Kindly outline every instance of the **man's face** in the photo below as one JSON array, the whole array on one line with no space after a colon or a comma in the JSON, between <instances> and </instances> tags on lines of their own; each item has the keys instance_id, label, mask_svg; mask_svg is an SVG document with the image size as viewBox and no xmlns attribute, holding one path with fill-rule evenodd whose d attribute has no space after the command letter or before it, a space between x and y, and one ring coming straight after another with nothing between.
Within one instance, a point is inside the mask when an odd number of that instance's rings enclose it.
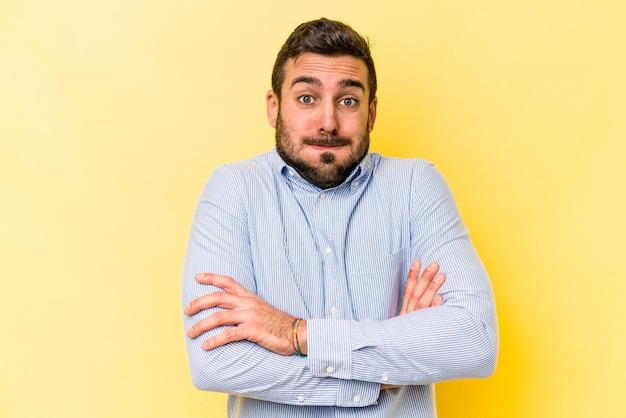
<instances>
[{"instance_id":1,"label":"man's face","mask_svg":"<svg viewBox=\"0 0 626 418\"><path fill-rule=\"evenodd\" d=\"M369 104L368 72L364 62L351 56L330 57L306 52L295 59L288 60L285 67L285 77L280 98L271 90L267 95L267 108L270 125L276 128L276 150L286 162L298 171L303 178L321 188L328 188L336 186L343 182L366 154L369 146L369 133L373 128L376 115L376 98Z\"/></svg>"}]
</instances>

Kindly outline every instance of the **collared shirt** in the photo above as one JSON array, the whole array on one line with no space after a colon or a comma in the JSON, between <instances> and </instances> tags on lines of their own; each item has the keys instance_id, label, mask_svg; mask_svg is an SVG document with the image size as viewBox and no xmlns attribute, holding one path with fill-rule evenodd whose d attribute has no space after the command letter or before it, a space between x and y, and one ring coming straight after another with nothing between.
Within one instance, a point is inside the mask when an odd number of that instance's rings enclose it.
<instances>
[{"instance_id":1,"label":"collared shirt","mask_svg":"<svg viewBox=\"0 0 626 418\"><path fill-rule=\"evenodd\" d=\"M421 159L396 159L369 153L343 184L324 191L306 181L273 150L248 161L228 164L215 171L204 188L193 219L183 273L182 306L203 295L220 289L195 282L194 273L208 272L229 276L280 310L307 320L308 357L281 356L246 340L204 352L200 343L225 329L221 327L195 339L185 337L193 382L199 389L229 393L228 414L234 417L436 417L433 383L450 379L488 376L494 371L498 342L496 317L491 283L471 241L446 182L433 165ZM424 309L397 317L411 261L420 260L424 266L436 260L447 279L440 292L444 298L443 306ZM222 308L212 308L184 318L184 329ZM402 385L400 389L381 390L381 384Z\"/></svg>"}]
</instances>

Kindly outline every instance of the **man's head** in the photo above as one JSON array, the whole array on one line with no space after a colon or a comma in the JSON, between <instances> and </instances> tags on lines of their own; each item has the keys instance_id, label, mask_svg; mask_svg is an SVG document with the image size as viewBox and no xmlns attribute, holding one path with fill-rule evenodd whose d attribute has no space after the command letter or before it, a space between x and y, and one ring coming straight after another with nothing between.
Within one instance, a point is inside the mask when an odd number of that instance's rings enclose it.
<instances>
[{"instance_id":1,"label":"man's head","mask_svg":"<svg viewBox=\"0 0 626 418\"><path fill-rule=\"evenodd\" d=\"M341 184L367 153L369 145L369 133L373 128L376 115L376 74L367 41L347 25L325 19L301 24L290 36L278 55L272 77L272 88L267 95L267 107L269 123L276 128L276 147L283 160L299 172L302 177L321 188L329 188Z\"/></svg>"}]
</instances>

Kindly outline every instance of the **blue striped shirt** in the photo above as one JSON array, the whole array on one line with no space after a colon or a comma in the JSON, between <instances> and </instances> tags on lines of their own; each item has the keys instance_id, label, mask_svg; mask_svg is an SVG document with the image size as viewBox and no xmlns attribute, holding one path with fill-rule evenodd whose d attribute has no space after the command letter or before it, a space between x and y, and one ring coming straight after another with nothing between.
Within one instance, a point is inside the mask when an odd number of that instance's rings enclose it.
<instances>
[{"instance_id":1,"label":"blue striped shirt","mask_svg":"<svg viewBox=\"0 0 626 418\"><path fill-rule=\"evenodd\" d=\"M498 340L493 294L489 278L474 248L446 182L432 164L419 159L396 159L369 153L343 184L325 191L305 181L273 151L249 160L222 166L213 173L203 191L193 219L183 273L182 304L219 289L195 282L194 273L209 272L229 276L280 310L307 320L308 357L281 356L248 341L237 342L206 352L201 347L201 343L224 328L216 329L194 340L185 337L192 379L198 389L229 393L229 417L436 417L433 383L443 380L489 376L495 368ZM424 309L400 316L403 289L411 262L417 259L425 265L437 260L447 278L440 292L445 297L443 306ZM221 308L213 308L183 319L185 329ZM381 390L381 384L402 385L402 388Z\"/></svg>"}]
</instances>

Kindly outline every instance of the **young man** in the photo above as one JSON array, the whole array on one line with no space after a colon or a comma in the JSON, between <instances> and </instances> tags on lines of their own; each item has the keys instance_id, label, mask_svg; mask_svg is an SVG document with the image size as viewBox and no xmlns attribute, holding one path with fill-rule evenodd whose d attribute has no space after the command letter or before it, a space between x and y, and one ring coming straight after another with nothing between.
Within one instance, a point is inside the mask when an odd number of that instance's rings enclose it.
<instances>
[{"instance_id":1,"label":"young man","mask_svg":"<svg viewBox=\"0 0 626 418\"><path fill-rule=\"evenodd\" d=\"M194 383L199 389L229 393L229 415L245 417L436 417L432 383L448 379L489 376L495 368L498 340L492 288L444 179L430 163L417 159L393 159L368 152L369 136L376 119L376 73L367 41L344 23L322 19L302 24L290 36L276 58L272 79L272 90L266 95L268 120L276 130L276 149L245 162L228 164L215 171L207 183L195 213L183 274L183 299L187 349Z\"/></svg>"}]
</instances>

